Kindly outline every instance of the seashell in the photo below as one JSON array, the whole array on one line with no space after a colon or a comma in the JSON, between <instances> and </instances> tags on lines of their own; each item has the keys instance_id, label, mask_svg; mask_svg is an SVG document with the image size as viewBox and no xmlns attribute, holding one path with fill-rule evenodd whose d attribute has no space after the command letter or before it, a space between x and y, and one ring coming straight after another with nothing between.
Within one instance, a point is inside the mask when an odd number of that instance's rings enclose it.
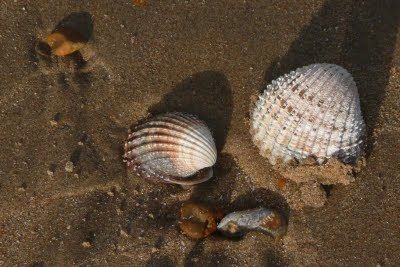
<instances>
[{"instance_id":1,"label":"seashell","mask_svg":"<svg viewBox=\"0 0 400 267\"><path fill-rule=\"evenodd\" d=\"M206 124L194 116L183 113L166 113L149 119L143 123L135 127L132 133L129 134L128 139L125 144L125 152L124 157L128 167L132 169L140 176L152 180L187 185L197 184L206 181L212 177L213 172L211 167L216 163L217 155L216 147L211 133Z\"/></svg>"},{"instance_id":2,"label":"seashell","mask_svg":"<svg viewBox=\"0 0 400 267\"><path fill-rule=\"evenodd\" d=\"M50 57L54 55L62 57L70 55L77 51L82 49L89 41L93 32L93 18L88 12L72 12L61 20L57 24L51 33L46 38L38 40L35 45L35 49L38 54L45 57Z\"/></svg>"},{"instance_id":3,"label":"seashell","mask_svg":"<svg viewBox=\"0 0 400 267\"><path fill-rule=\"evenodd\" d=\"M222 211L219 209L213 209L204 205L193 203L186 203L182 205L180 212L180 217L179 226L182 232L186 235L194 239L199 239L204 238L210 235L217 230L217 222L222 219L223 215Z\"/></svg>"},{"instance_id":4,"label":"seashell","mask_svg":"<svg viewBox=\"0 0 400 267\"><path fill-rule=\"evenodd\" d=\"M146 2L145 0L132 0L132 3L136 6L142 7L145 6Z\"/></svg>"},{"instance_id":5,"label":"seashell","mask_svg":"<svg viewBox=\"0 0 400 267\"><path fill-rule=\"evenodd\" d=\"M260 208L230 213L223 218L216 228L225 235L231 237L239 237L250 231L256 231L268 234L275 238L281 237L286 233L287 229L287 223L283 216L277 212L263 207Z\"/></svg>"},{"instance_id":6,"label":"seashell","mask_svg":"<svg viewBox=\"0 0 400 267\"><path fill-rule=\"evenodd\" d=\"M251 128L252 140L259 149L261 155L268 158L271 164L275 165L279 161L288 162L292 160L301 161L307 158L313 158L320 164L332 157L337 157L345 163L354 163L363 153L364 146L365 126L361 113L359 96L356 85L351 75L342 67L332 64L323 63L306 66L291 72L271 82L258 100L251 116Z\"/></svg>"},{"instance_id":7,"label":"seashell","mask_svg":"<svg viewBox=\"0 0 400 267\"><path fill-rule=\"evenodd\" d=\"M66 56L73 53L77 51L83 47L85 42L84 37L77 31L70 28L60 28L52 33L48 36L46 41L48 45L52 51L52 53L58 56Z\"/></svg>"}]
</instances>

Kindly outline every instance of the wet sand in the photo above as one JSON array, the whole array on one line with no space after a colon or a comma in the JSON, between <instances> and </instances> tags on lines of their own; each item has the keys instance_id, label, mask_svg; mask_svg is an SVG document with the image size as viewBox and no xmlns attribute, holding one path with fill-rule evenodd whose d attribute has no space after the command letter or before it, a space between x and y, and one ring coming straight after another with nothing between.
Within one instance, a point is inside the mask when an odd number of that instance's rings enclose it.
<instances>
[{"instance_id":1,"label":"wet sand","mask_svg":"<svg viewBox=\"0 0 400 267\"><path fill-rule=\"evenodd\" d=\"M136 6L130 1L56 1L7 1L0 2L0 132L0 265L28 265L41 266L64 265L208 266L218 264L224 266L374 265L395 266L400 264L400 157L400 43L398 39L400 12L399 1L167 1L149 1L143 6ZM358 86L368 133L366 164L349 185L317 186L326 198L321 200L306 188L289 180L282 186L281 177L258 153L249 135L249 110L251 99L261 91L265 83L293 69L316 62L337 63L350 71ZM129 128L148 115L166 111L183 111L195 114L207 122L214 134L219 152L214 179L192 188L146 182L128 173L122 159L122 147ZM250 233L240 240L228 240L217 234L200 241L191 240L181 234L177 225L179 206L188 199L223 208L226 212L264 205L281 211L289 219L289 231L283 239L275 241L270 237L259 233ZM77 59L45 60L34 50L37 40L49 34L60 21L73 14L89 18L93 24L88 50L91 55L84 67L73 65Z\"/></svg>"}]
</instances>

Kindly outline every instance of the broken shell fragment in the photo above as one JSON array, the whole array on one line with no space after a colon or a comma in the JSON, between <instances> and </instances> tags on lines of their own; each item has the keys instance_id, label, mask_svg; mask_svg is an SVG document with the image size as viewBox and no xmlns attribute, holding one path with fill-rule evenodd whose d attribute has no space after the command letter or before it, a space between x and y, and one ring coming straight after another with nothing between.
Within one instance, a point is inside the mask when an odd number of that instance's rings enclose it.
<instances>
[{"instance_id":1,"label":"broken shell fragment","mask_svg":"<svg viewBox=\"0 0 400 267\"><path fill-rule=\"evenodd\" d=\"M48 36L46 41L52 51L52 53L58 56L66 56L75 52L82 48L84 45L84 39L79 32L73 30L68 28L61 28L52 33Z\"/></svg>"},{"instance_id":2,"label":"broken shell fragment","mask_svg":"<svg viewBox=\"0 0 400 267\"><path fill-rule=\"evenodd\" d=\"M179 226L182 232L186 235L194 239L199 239L204 238L210 235L217 230L217 222L222 219L223 215L221 210L217 209L212 209L206 206L200 204L190 203L185 203L181 208L180 213L180 217Z\"/></svg>"},{"instance_id":3,"label":"broken shell fragment","mask_svg":"<svg viewBox=\"0 0 400 267\"><path fill-rule=\"evenodd\" d=\"M136 6L143 7L146 3L146 1L144 0L132 0L132 3Z\"/></svg>"},{"instance_id":4,"label":"broken shell fragment","mask_svg":"<svg viewBox=\"0 0 400 267\"><path fill-rule=\"evenodd\" d=\"M184 185L191 185L203 182L211 178L213 174L212 166L216 163L217 155L216 147L211 133L206 124L194 116L187 113L168 113L156 116L149 119L135 127L129 135L125 145L125 151L124 158L128 167L141 177L151 180Z\"/></svg>"},{"instance_id":5,"label":"broken shell fragment","mask_svg":"<svg viewBox=\"0 0 400 267\"><path fill-rule=\"evenodd\" d=\"M265 208L262 207L254 209L235 212L231 213L225 216L218 225L218 230L228 237L239 237L250 231L255 231L265 233L270 235L275 238L280 238L286 233L287 229L287 223L284 217L279 213L275 211Z\"/></svg>"}]
</instances>

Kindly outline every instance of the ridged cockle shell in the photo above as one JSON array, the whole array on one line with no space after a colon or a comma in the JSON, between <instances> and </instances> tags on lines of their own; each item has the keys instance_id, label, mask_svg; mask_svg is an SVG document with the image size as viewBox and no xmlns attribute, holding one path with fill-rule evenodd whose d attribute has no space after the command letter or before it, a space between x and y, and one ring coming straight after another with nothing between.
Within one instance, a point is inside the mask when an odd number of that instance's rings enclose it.
<instances>
[{"instance_id":1,"label":"ridged cockle shell","mask_svg":"<svg viewBox=\"0 0 400 267\"><path fill-rule=\"evenodd\" d=\"M125 151L124 158L127 163L128 167L133 169L138 175L147 179L171 183L184 184L196 184L205 181L212 177L212 166L216 163L217 155L216 147L211 133L206 124L194 116L183 113L166 113L149 119L134 128L133 132L129 134L128 139L125 144Z\"/></svg>"},{"instance_id":2,"label":"ridged cockle shell","mask_svg":"<svg viewBox=\"0 0 400 267\"><path fill-rule=\"evenodd\" d=\"M337 157L346 163L355 162L363 153L363 141L365 130L365 124L362 117L358 92L356 85L351 75L342 67L332 64L322 64L311 65L300 68L271 82L257 101L251 117L251 132L253 141L260 150L260 154L268 158L273 165L279 160L286 162L295 159L300 161L309 157L313 157L320 163L332 157Z\"/></svg>"}]
</instances>

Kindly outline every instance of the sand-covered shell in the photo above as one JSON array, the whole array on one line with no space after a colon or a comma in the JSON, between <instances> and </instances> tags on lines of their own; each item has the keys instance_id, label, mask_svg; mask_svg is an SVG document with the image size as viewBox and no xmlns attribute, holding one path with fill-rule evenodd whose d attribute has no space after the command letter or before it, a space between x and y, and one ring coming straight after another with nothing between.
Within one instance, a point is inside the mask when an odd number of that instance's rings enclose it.
<instances>
[{"instance_id":1,"label":"sand-covered shell","mask_svg":"<svg viewBox=\"0 0 400 267\"><path fill-rule=\"evenodd\" d=\"M346 163L352 163L362 156L364 147L365 124L362 117L359 97L356 85L351 75L342 67L332 64L321 63L302 67L273 81L259 97L251 116L251 132L253 141L260 150L260 154L268 158L272 165L280 161L287 162L293 160L300 161L309 157L315 158L319 164L332 157L336 157Z\"/></svg>"},{"instance_id":2,"label":"sand-covered shell","mask_svg":"<svg viewBox=\"0 0 400 267\"><path fill-rule=\"evenodd\" d=\"M48 36L46 41L49 46L54 54L58 56L66 56L71 54L80 49L84 46L83 38L79 36L79 32L66 28L58 30L52 33Z\"/></svg>"},{"instance_id":3,"label":"sand-covered shell","mask_svg":"<svg viewBox=\"0 0 400 267\"><path fill-rule=\"evenodd\" d=\"M211 167L216 163L217 156L217 152L213 137L209 129L206 124L195 116L183 113L167 113L150 118L134 128L125 144L125 151L124 158L129 168L133 169L138 175L144 178L157 181L161 181L169 183L186 184L196 184L207 180L212 177L213 172Z\"/></svg>"},{"instance_id":4,"label":"sand-covered shell","mask_svg":"<svg viewBox=\"0 0 400 267\"><path fill-rule=\"evenodd\" d=\"M286 233L287 229L287 222L283 216L276 211L272 210L262 207L259 208L235 212L233 212L225 216L217 226L218 230L222 232L225 235L231 237L239 237L250 231L256 231L268 234L275 238L281 237Z\"/></svg>"},{"instance_id":5,"label":"sand-covered shell","mask_svg":"<svg viewBox=\"0 0 400 267\"><path fill-rule=\"evenodd\" d=\"M180 210L180 217L179 226L183 234L184 234L194 239L199 239L204 238L210 235L217 230L217 222L222 219L223 215L222 210L218 208L213 208L209 206L197 203L184 203Z\"/></svg>"}]
</instances>

